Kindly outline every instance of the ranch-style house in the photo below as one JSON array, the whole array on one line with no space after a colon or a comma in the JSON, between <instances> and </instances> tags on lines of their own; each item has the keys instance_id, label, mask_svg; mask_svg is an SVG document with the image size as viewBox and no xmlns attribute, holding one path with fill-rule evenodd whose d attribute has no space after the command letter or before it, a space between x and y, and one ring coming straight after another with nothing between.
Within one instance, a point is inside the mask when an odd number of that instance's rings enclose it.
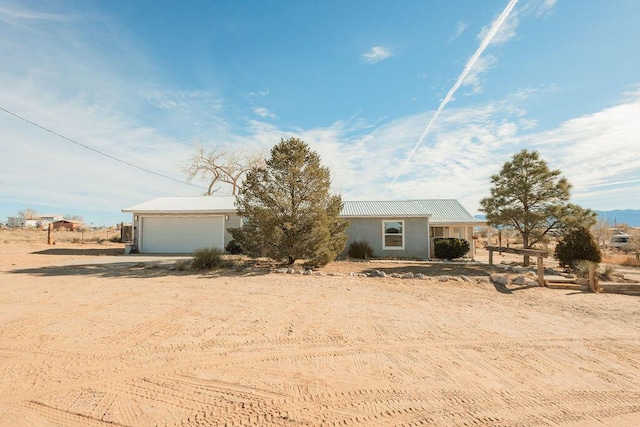
<instances>
[{"instance_id":1,"label":"ranch-style house","mask_svg":"<svg viewBox=\"0 0 640 427\"><path fill-rule=\"evenodd\" d=\"M421 199L400 201L344 201L341 216L350 222L346 232L348 239L346 247L353 241L366 241L373 248L375 257L426 259L433 258L433 239L439 237L457 237L467 240L470 245L469 257L474 253L473 228L487 223L474 217L455 199ZM133 215L133 249L143 253L190 253L199 248L210 247L224 248L232 238L227 229L241 226L242 222L236 211L235 197L190 196L186 197L161 197L121 210Z\"/></svg>"}]
</instances>

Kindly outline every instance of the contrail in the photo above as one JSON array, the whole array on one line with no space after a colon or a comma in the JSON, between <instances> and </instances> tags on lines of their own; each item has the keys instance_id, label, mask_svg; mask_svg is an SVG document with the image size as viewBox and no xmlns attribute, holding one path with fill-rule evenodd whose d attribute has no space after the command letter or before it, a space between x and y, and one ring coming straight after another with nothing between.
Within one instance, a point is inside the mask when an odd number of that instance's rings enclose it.
<instances>
[{"instance_id":1,"label":"contrail","mask_svg":"<svg viewBox=\"0 0 640 427\"><path fill-rule=\"evenodd\" d=\"M468 61L465 67L455 83L440 104L436 112L429 122L421 136L405 160L392 180L391 185L395 183L405 167L411 159L429 132L432 126L448 103L450 102L454 95L477 62L480 56L488 46L508 17L518 0L510 0L507 6L496 20L490 30L482 41L479 47Z\"/></svg>"}]
</instances>

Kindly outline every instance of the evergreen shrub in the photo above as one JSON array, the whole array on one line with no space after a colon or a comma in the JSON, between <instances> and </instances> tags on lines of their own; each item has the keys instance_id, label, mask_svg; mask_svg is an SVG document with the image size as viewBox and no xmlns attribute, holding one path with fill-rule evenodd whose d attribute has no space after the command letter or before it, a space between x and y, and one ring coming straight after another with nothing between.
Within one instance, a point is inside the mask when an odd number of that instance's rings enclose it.
<instances>
[{"instance_id":1,"label":"evergreen shrub","mask_svg":"<svg viewBox=\"0 0 640 427\"><path fill-rule=\"evenodd\" d=\"M602 259L602 254L596 240L588 229L584 227L579 227L568 230L555 247L554 255L561 265L574 268L579 260L584 260L591 261L595 263L600 263Z\"/></svg>"},{"instance_id":2,"label":"evergreen shrub","mask_svg":"<svg viewBox=\"0 0 640 427\"><path fill-rule=\"evenodd\" d=\"M240 254L243 252L241 245L237 241L233 240L230 240L225 248L226 252L233 255Z\"/></svg>"},{"instance_id":3,"label":"evergreen shrub","mask_svg":"<svg viewBox=\"0 0 640 427\"><path fill-rule=\"evenodd\" d=\"M348 252L348 257L355 259L363 259L365 260L373 258L373 250L367 241L354 241L349 245Z\"/></svg>"},{"instance_id":4,"label":"evergreen shrub","mask_svg":"<svg viewBox=\"0 0 640 427\"><path fill-rule=\"evenodd\" d=\"M458 238L434 238L434 253L436 258L443 259L455 259L463 257L468 252L470 248L468 241Z\"/></svg>"}]
</instances>

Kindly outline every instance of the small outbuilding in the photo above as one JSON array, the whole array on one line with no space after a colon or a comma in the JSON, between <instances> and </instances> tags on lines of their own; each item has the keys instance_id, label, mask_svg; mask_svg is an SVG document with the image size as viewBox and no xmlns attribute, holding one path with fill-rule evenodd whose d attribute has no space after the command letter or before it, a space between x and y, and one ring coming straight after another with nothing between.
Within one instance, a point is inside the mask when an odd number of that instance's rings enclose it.
<instances>
[{"instance_id":1,"label":"small outbuilding","mask_svg":"<svg viewBox=\"0 0 640 427\"><path fill-rule=\"evenodd\" d=\"M65 229L69 231L73 231L81 225L80 223L75 222L63 219L64 220L59 220L52 223L52 226L54 230L56 230Z\"/></svg>"}]
</instances>

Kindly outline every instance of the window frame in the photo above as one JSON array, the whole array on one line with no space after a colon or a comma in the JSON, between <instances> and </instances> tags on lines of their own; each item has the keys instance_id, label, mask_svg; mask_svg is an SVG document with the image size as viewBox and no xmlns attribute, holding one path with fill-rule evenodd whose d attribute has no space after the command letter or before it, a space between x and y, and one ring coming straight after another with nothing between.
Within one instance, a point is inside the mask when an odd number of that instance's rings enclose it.
<instances>
[{"instance_id":1,"label":"window frame","mask_svg":"<svg viewBox=\"0 0 640 427\"><path fill-rule=\"evenodd\" d=\"M383 250L405 250L405 245L406 241L405 239L406 235L405 230L405 221L401 219L385 219L381 221L382 231L382 246ZM386 235L395 236L401 236L401 240L402 242L401 246L386 246ZM388 223L400 223L402 231L401 233L386 233L386 229L385 224Z\"/></svg>"}]
</instances>

